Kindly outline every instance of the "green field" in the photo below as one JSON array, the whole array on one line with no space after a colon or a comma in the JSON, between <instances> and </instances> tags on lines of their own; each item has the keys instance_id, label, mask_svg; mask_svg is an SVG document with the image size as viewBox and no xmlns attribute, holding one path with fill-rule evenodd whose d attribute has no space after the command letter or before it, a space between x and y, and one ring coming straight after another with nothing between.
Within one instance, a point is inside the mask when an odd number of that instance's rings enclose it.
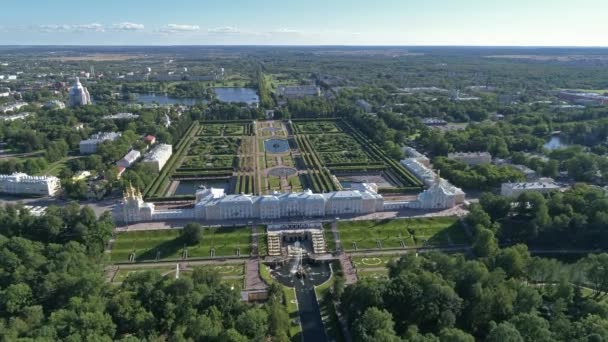
<instances>
[{"instance_id":1,"label":"green field","mask_svg":"<svg viewBox=\"0 0 608 342\"><path fill-rule=\"evenodd\" d=\"M378 270L360 269L362 270L357 270L357 275L358 279L372 278L377 279L387 279L388 277L388 269L382 270Z\"/></svg>"},{"instance_id":2,"label":"green field","mask_svg":"<svg viewBox=\"0 0 608 342\"><path fill-rule=\"evenodd\" d=\"M383 268L387 267L390 262L394 260L399 259L399 256L374 255L367 255L365 256L355 256L351 257L352 264L358 269L373 268Z\"/></svg>"},{"instance_id":3,"label":"green field","mask_svg":"<svg viewBox=\"0 0 608 342\"><path fill-rule=\"evenodd\" d=\"M184 243L179 237L179 230L158 230L154 231L139 231L119 233L112 249L111 260L117 262L128 261L130 253L135 252L137 261L150 260L155 260L158 252L159 254L159 259L181 259L184 252ZM245 256L250 254L251 229L246 227L240 227L238 228L205 228L203 232L203 238L201 243L195 246L187 246L187 249L189 258L206 258L211 257L211 250L215 250L215 256L220 257L237 256L237 250L240 250L240 256Z\"/></svg>"},{"instance_id":4,"label":"green field","mask_svg":"<svg viewBox=\"0 0 608 342\"><path fill-rule=\"evenodd\" d=\"M240 289L244 287L244 264L227 264L223 265L211 265L197 266L195 267L218 272L221 277L222 275L222 282L228 283L236 288ZM112 280L113 283L119 283L124 281L129 275L140 272L151 271L156 271L167 277L175 277L175 267L162 266L164 267L151 267L121 268L117 271ZM180 277L190 277L192 273L191 269L180 271Z\"/></svg>"},{"instance_id":5,"label":"green field","mask_svg":"<svg viewBox=\"0 0 608 342\"><path fill-rule=\"evenodd\" d=\"M347 221L339 222L338 226L343 247L346 250L391 249L396 249L406 247L416 247L429 245L434 246L444 246L464 244L468 242L464 233L460 227L456 218L443 217L435 218L419 218L400 220L366 221Z\"/></svg>"}]
</instances>

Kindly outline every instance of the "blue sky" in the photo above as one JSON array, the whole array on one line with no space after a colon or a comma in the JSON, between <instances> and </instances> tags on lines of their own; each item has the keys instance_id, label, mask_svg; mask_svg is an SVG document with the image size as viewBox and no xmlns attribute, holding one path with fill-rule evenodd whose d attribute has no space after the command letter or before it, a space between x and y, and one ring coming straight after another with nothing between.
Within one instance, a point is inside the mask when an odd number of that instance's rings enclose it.
<instances>
[{"instance_id":1,"label":"blue sky","mask_svg":"<svg viewBox=\"0 0 608 342\"><path fill-rule=\"evenodd\" d=\"M190 44L197 45L217 44L224 45L240 44L313 45L526 45L561 46L608 46L608 0L602 0L373 0L218 0L214 1L200 0L2 0L0 4L0 44L172 45Z\"/></svg>"}]
</instances>

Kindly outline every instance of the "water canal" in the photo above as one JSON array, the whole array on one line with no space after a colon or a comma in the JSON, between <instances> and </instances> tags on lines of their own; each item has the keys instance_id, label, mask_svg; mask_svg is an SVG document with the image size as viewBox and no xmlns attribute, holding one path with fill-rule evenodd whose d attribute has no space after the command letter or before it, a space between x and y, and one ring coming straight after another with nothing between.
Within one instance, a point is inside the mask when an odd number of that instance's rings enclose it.
<instances>
[{"instance_id":1,"label":"water canal","mask_svg":"<svg viewBox=\"0 0 608 342\"><path fill-rule=\"evenodd\" d=\"M299 313L300 322L302 329L302 341L307 342L323 342L328 340L325 331L320 309L315 292L315 287L322 284L330 279L332 273L330 264L323 262L316 262L304 260L297 267L298 262L297 257L290 260L289 262L277 267L273 272L275 279L284 285L295 289Z\"/></svg>"}]
</instances>

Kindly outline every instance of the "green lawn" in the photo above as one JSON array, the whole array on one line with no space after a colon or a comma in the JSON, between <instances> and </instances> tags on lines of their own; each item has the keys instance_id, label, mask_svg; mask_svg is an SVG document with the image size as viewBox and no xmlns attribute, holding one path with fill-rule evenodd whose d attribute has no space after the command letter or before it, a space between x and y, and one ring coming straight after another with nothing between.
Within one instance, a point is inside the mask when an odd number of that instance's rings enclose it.
<instances>
[{"instance_id":1,"label":"green lawn","mask_svg":"<svg viewBox=\"0 0 608 342\"><path fill-rule=\"evenodd\" d=\"M322 318L324 323L325 331L330 340L335 341L345 341L342 332L333 303L330 298L331 293L330 292L334 285L335 279L335 274L332 274L331 278L321 285L315 287L315 292L320 309ZM338 267L339 263L335 261L334 266L334 270Z\"/></svg>"},{"instance_id":2,"label":"green lawn","mask_svg":"<svg viewBox=\"0 0 608 342\"><path fill-rule=\"evenodd\" d=\"M137 261L148 260L155 260L158 252L160 252L160 259L180 259L184 250L184 244L179 237L179 230L159 230L155 231L139 231L119 233L112 249L111 257L112 261L128 261L129 256L134 250ZM187 246L189 258L200 257L211 257L211 249L215 249L215 257L237 256L237 250L240 249L240 255L245 256L250 254L250 240L251 230L247 227L240 227L238 228L205 228L203 232L203 239L197 246Z\"/></svg>"},{"instance_id":3,"label":"green lawn","mask_svg":"<svg viewBox=\"0 0 608 342\"><path fill-rule=\"evenodd\" d=\"M242 289L244 286L244 264L232 264L230 265L215 265L195 266L198 268L206 269L216 271L222 276L222 282L234 285L235 288ZM123 268L119 269L112 280L115 283L123 282L130 275L139 272L152 271L156 271L168 277L175 278L175 267L170 267L164 266L162 267L149 267ZM190 270L180 272L180 277L191 277L192 271Z\"/></svg>"},{"instance_id":4,"label":"green lawn","mask_svg":"<svg viewBox=\"0 0 608 342\"><path fill-rule=\"evenodd\" d=\"M367 268L380 268L387 267L388 263L394 260L399 258L399 256L374 255L367 255L365 256L355 256L351 257L352 264L359 270Z\"/></svg>"},{"instance_id":5,"label":"green lawn","mask_svg":"<svg viewBox=\"0 0 608 342\"><path fill-rule=\"evenodd\" d=\"M294 323L294 321L299 322L299 315L295 289L283 286L283 292L286 306L290 321L289 334L293 342L294 341L299 341L301 333L301 325L298 323Z\"/></svg>"},{"instance_id":6,"label":"green lawn","mask_svg":"<svg viewBox=\"0 0 608 342\"><path fill-rule=\"evenodd\" d=\"M325 223L323 226L324 236L326 245L326 249L328 252L332 252L336 251L336 245L335 241L334 236L331 230L331 224Z\"/></svg>"},{"instance_id":7,"label":"green lawn","mask_svg":"<svg viewBox=\"0 0 608 342\"><path fill-rule=\"evenodd\" d=\"M362 270L357 270L357 275L358 279L370 278L379 279L387 279L388 277L388 269L382 270L378 270L360 269Z\"/></svg>"},{"instance_id":8,"label":"green lawn","mask_svg":"<svg viewBox=\"0 0 608 342\"><path fill-rule=\"evenodd\" d=\"M281 182L280 178L272 176L268 176L268 179L267 177L269 188L272 190L280 190L281 188Z\"/></svg>"},{"instance_id":9,"label":"green lawn","mask_svg":"<svg viewBox=\"0 0 608 342\"><path fill-rule=\"evenodd\" d=\"M446 217L438 217L436 218L422 218L375 221L343 221L338 223L342 245L345 250L355 250L403 248L402 243L407 247L428 245L437 246L447 246L467 243L466 237L458 223L456 218Z\"/></svg>"}]
</instances>

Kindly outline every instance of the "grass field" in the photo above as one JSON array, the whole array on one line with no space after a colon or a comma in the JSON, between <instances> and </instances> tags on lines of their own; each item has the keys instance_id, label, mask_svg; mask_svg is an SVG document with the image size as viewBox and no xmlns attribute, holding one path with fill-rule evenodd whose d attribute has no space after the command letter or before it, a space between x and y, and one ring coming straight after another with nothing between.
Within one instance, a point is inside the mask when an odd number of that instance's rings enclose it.
<instances>
[{"instance_id":1,"label":"grass field","mask_svg":"<svg viewBox=\"0 0 608 342\"><path fill-rule=\"evenodd\" d=\"M343 248L347 250L388 249L398 249L398 248L430 245L435 246L448 246L468 243L465 235L458 223L456 218L444 217L435 218L420 218L401 220L363 221L345 221L337 223Z\"/></svg>"},{"instance_id":2,"label":"grass field","mask_svg":"<svg viewBox=\"0 0 608 342\"><path fill-rule=\"evenodd\" d=\"M213 265L195 266L199 268L216 271L222 276L222 282L224 282L234 286L236 290L244 287L244 264L232 264L228 265ZM165 266L161 267L150 267L128 268L123 268L119 269L112 280L115 283L123 282L129 275L140 272L151 271L157 271L167 277L175 278L175 267L170 267ZM187 270L180 271L180 277L190 277L192 273L191 269Z\"/></svg>"},{"instance_id":3,"label":"grass field","mask_svg":"<svg viewBox=\"0 0 608 342\"><path fill-rule=\"evenodd\" d=\"M355 256L351 257L352 262L354 266L358 269L373 268L378 268L387 267L388 263L399 258L399 256L374 255L373 255L367 256Z\"/></svg>"},{"instance_id":4,"label":"grass field","mask_svg":"<svg viewBox=\"0 0 608 342\"><path fill-rule=\"evenodd\" d=\"M360 269L362 270L357 270L357 275L358 279L372 278L377 279L387 279L388 277L388 269L382 270L378 270Z\"/></svg>"},{"instance_id":5,"label":"grass field","mask_svg":"<svg viewBox=\"0 0 608 342\"><path fill-rule=\"evenodd\" d=\"M156 231L139 231L119 233L112 249L111 260L116 262L121 261L128 261L130 253L135 252L137 261L148 260L155 260L158 252L160 259L181 259L184 251L184 243L179 237L179 230L158 230ZM215 257L237 256L237 250L240 250L240 255L245 256L250 254L250 240L251 230L246 227L241 227L237 228L205 228L203 232L203 239L197 246L187 246L188 255L190 258L203 257L211 257L211 249L215 250Z\"/></svg>"}]
</instances>

